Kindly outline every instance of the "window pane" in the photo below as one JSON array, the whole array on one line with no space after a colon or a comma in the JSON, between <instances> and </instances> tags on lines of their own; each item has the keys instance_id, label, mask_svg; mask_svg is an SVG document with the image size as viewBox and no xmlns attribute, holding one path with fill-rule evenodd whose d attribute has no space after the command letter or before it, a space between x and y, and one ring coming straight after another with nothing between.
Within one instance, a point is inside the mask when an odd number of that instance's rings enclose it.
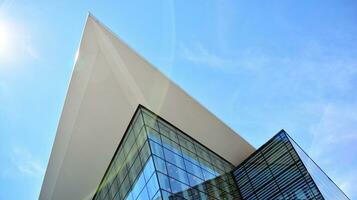
<instances>
[{"instance_id":1,"label":"window pane","mask_svg":"<svg viewBox=\"0 0 357 200\"><path fill-rule=\"evenodd\" d=\"M152 174L154 173L155 169L154 165L153 164L152 158L150 158L147 162L144 168L144 172L146 181L148 181Z\"/></svg>"},{"instance_id":2,"label":"window pane","mask_svg":"<svg viewBox=\"0 0 357 200\"><path fill-rule=\"evenodd\" d=\"M193 186L195 186L202 183L203 181L203 180L193 175L189 174L187 174L188 176L189 181L189 185L192 187Z\"/></svg>"},{"instance_id":3,"label":"window pane","mask_svg":"<svg viewBox=\"0 0 357 200\"><path fill-rule=\"evenodd\" d=\"M158 157L154 156L154 161L156 169L161 172L167 174L166 166L165 161Z\"/></svg>"},{"instance_id":4,"label":"window pane","mask_svg":"<svg viewBox=\"0 0 357 200\"><path fill-rule=\"evenodd\" d=\"M161 188L167 191L171 191L170 186L169 180L167 176L162 174L158 172L159 183Z\"/></svg>"},{"instance_id":5,"label":"window pane","mask_svg":"<svg viewBox=\"0 0 357 200\"><path fill-rule=\"evenodd\" d=\"M191 161L184 160L186 168L186 169L189 173L193 174L198 177L202 179L204 179L203 172L202 174L202 169L198 166L190 162Z\"/></svg>"},{"instance_id":6,"label":"window pane","mask_svg":"<svg viewBox=\"0 0 357 200\"><path fill-rule=\"evenodd\" d=\"M159 125L160 125L160 133L162 134L171 140L177 143L179 143L178 141L177 134L171 129L164 125L163 125L162 121Z\"/></svg>"},{"instance_id":7,"label":"window pane","mask_svg":"<svg viewBox=\"0 0 357 200\"><path fill-rule=\"evenodd\" d=\"M134 181L138 175L141 170L142 166L141 167L141 162L139 158L138 156L134 163L130 170L129 169L129 174L130 180Z\"/></svg>"},{"instance_id":8,"label":"window pane","mask_svg":"<svg viewBox=\"0 0 357 200\"><path fill-rule=\"evenodd\" d=\"M167 165L168 175L179 180L180 181L188 185L189 184L187 176L187 173L181 169L180 169L177 167L169 163L167 163Z\"/></svg>"},{"instance_id":9,"label":"window pane","mask_svg":"<svg viewBox=\"0 0 357 200\"><path fill-rule=\"evenodd\" d=\"M195 156L197 155L183 148L182 150L183 154L182 154L185 159L188 160L193 163L197 165L200 165L198 158L199 157Z\"/></svg>"},{"instance_id":10,"label":"window pane","mask_svg":"<svg viewBox=\"0 0 357 200\"><path fill-rule=\"evenodd\" d=\"M162 138L162 143L164 147L176 153L177 154L182 155L180 146L176 143L164 136Z\"/></svg>"},{"instance_id":11,"label":"window pane","mask_svg":"<svg viewBox=\"0 0 357 200\"><path fill-rule=\"evenodd\" d=\"M164 158L162 146L161 148L161 145L157 144L157 143L150 140L150 146L153 154L154 154L162 158Z\"/></svg>"},{"instance_id":12,"label":"window pane","mask_svg":"<svg viewBox=\"0 0 357 200\"><path fill-rule=\"evenodd\" d=\"M170 178L170 183L173 194L174 193L180 192L185 190L189 188L188 186L174 179Z\"/></svg>"},{"instance_id":13,"label":"window pane","mask_svg":"<svg viewBox=\"0 0 357 200\"><path fill-rule=\"evenodd\" d=\"M145 142L147 138L146 132L145 128L142 128L139 135L138 136L136 140L137 145L139 149L142 147Z\"/></svg>"},{"instance_id":14,"label":"window pane","mask_svg":"<svg viewBox=\"0 0 357 200\"><path fill-rule=\"evenodd\" d=\"M154 196L157 192L159 189L159 187L158 182L156 178L156 174L153 174L148 182L147 187L148 192L150 199L154 197Z\"/></svg>"},{"instance_id":15,"label":"window pane","mask_svg":"<svg viewBox=\"0 0 357 200\"><path fill-rule=\"evenodd\" d=\"M180 156L165 148L164 149L165 159L169 162L170 162L181 168L184 168L183 158Z\"/></svg>"},{"instance_id":16,"label":"window pane","mask_svg":"<svg viewBox=\"0 0 357 200\"><path fill-rule=\"evenodd\" d=\"M151 128L147 128L148 133L148 137L152 140L160 144L161 144L160 134L158 132Z\"/></svg>"},{"instance_id":17,"label":"window pane","mask_svg":"<svg viewBox=\"0 0 357 200\"><path fill-rule=\"evenodd\" d=\"M130 184L128 176L127 175L123 182L121 186L119 191L121 196L125 196L129 190L130 186Z\"/></svg>"},{"instance_id":18,"label":"window pane","mask_svg":"<svg viewBox=\"0 0 357 200\"><path fill-rule=\"evenodd\" d=\"M133 188L132 191L133 198L136 199L137 197L138 196L145 185L146 184L143 173L139 176L139 177L135 183Z\"/></svg>"},{"instance_id":19,"label":"window pane","mask_svg":"<svg viewBox=\"0 0 357 200\"><path fill-rule=\"evenodd\" d=\"M143 113L143 115L145 124L156 130L158 130L157 122L156 120L156 116L150 115L152 114L145 111L141 113Z\"/></svg>"},{"instance_id":20,"label":"window pane","mask_svg":"<svg viewBox=\"0 0 357 200\"><path fill-rule=\"evenodd\" d=\"M149 200L149 198L146 187L141 191L141 192L137 199L138 200Z\"/></svg>"}]
</instances>

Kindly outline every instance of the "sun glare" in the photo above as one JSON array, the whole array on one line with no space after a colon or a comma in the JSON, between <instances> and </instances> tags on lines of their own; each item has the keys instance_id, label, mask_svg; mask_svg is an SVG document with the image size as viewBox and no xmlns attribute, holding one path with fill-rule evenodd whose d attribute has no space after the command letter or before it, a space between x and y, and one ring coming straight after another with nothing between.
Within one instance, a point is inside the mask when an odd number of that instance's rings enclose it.
<instances>
[{"instance_id":1,"label":"sun glare","mask_svg":"<svg viewBox=\"0 0 357 200\"><path fill-rule=\"evenodd\" d=\"M13 31L14 30L12 26L11 27L9 23L4 23L4 21L0 21L0 62L2 65L7 62L12 60L14 58L15 50L15 42L19 42L17 41L15 41L15 39Z\"/></svg>"},{"instance_id":2,"label":"sun glare","mask_svg":"<svg viewBox=\"0 0 357 200\"><path fill-rule=\"evenodd\" d=\"M8 28L5 24L1 23L0 24L0 53L5 53L6 50L9 46L10 34Z\"/></svg>"}]
</instances>

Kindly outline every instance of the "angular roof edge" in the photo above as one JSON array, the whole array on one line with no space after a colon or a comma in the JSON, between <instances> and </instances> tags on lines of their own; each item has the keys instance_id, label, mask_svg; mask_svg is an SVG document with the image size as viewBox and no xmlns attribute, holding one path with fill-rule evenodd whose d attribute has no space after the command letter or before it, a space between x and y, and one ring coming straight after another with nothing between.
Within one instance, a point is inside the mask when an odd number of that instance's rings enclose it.
<instances>
[{"instance_id":1,"label":"angular roof edge","mask_svg":"<svg viewBox=\"0 0 357 200\"><path fill-rule=\"evenodd\" d=\"M113 154L123 135L138 105L142 104L194 138L227 160L236 165L240 163L254 151L253 147L239 135L165 76L103 25L89 13L82 36L66 98L46 172L39 199L90 199L105 172Z\"/></svg>"}]
</instances>

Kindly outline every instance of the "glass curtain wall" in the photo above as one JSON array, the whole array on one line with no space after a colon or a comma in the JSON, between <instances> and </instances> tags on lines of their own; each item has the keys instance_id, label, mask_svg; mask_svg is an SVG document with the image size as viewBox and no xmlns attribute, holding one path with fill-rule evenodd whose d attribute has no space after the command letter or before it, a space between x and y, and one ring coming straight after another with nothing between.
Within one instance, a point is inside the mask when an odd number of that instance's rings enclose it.
<instances>
[{"instance_id":1,"label":"glass curtain wall","mask_svg":"<svg viewBox=\"0 0 357 200\"><path fill-rule=\"evenodd\" d=\"M169 196L169 200L177 200L182 199L181 197L185 194L189 194L190 198L189 199L201 200L206 199L228 199L241 200L239 193L232 175L231 173L227 173L212 179L204 182L195 186L191 187L187 190ZM203 188L204 190L207 195L200 195L199 191L202 190ZM215 189L218 187L220 190Z\"/></svg>"},{"instance_id":2,"label":"glass curtain wall","mask_svg":"<svg viewBox=\"0 0 357 200\"><path fill-rule=\"evenodd\" d=\"M159 187L152 157L144 123L140 109L138 109L114 156L106 173L100 185L97 190L96 195L92 198L95 200L137 200L135 199L145 200L160 199L161 193L160 195Z\"/></svg>"},{"instance_id":3,"label":"glass curtain wall","mask_svg":"<svg viewBox=\"0 0 357 200\"><path fill-rule=\"evenodd\" d=\"M130 200L179 199L239 199L237 188L232 176L231 172L234 166L164 120L142 106L139 106L126 133L121 142L97 190L94 200L113 200L126 199Z\"/></svg>"},{"instance_id":4,"label":"glass curtain wall","mask_svg":"<svg viewBox=\"0 0 357 200\"><path fill-rule=\"evenodd\" d=\"M176 128L144 108L142 112L144 119L154 162L163 199L187 199L191 200L206 199L238 199L236 186L230 173L234 166ZM227 173L228 175L216 178ZM222 181L223 179L228 181ZM229 177L231 178L229 182Z\"/></svg>"},{"instance_id":5,"label":"glass curtain wall","mask_svg":"<svg viewBox=\"0 0 357 200\"><path fill-rule=\"evenodd\" d=\"M303 200L312 199L320 200L324 199L315 183L309 174L288 138L287 134L283 130L275 136L235 169L234 173L237 184L243 199L246 200L260 199L258 200L283 199L299 199Z\"/></svg>"}]
</instances>

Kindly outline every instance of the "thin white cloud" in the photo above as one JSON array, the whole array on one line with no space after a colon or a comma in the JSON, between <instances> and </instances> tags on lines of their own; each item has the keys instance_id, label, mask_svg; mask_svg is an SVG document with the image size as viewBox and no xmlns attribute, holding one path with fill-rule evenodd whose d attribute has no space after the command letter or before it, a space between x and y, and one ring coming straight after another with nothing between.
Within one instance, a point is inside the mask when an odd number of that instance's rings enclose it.
<instances>
[{"instance_id":1,"label":"thin white cloud","mask_svg":"<svg viewBox=\"0 0 357 200\"><path fill-rule=\"evenodd\" d=\"M226 69L230 68L235 64L234 60L233 60L226 58L221 57L210 52L204 47L199 43L197 43L194 47L190 48L184 45L180 45L182 56L186 59L194 63L210 67L217 69Z\"/></svg>"},{"instance_id":2,"label":"thin white cloud","mask_svg":"<svg viewBox=\"0 0 357 200\"><path fill-rule=\"evenodd\" d=\"M21 174L28 176L38 177L42 177L45 171L45 168L39 159L36 159L34 155L27 149L22 147L17 147L12 148L12 152L11 159L12 161L15 166L15 169Z\"/></svg>"},{"instance_id":3,"label":"thin white cloud","mask_svg":"<svg viewBox=\"0 0 357 200\"><path fill-rule=\"evenodd\" d=\"M245 50L235 57L231 57L226 55L219 55L214 53L204 46L199 42L197 42L191 46L187 46L183 44L180 45L180 53L182 58L186 60L201 66L205 67L209 67L213 69L225 72L235 73L242 69L247 70L253 69L258 69L265 65L269 62L268 57L262 54L258 51L250 49Z\"/></svg>"},{"instance_id":4,"label":"thin white cloud","mask_svg":"<svg viewBox=\"0 0 357 200\"><path fill-rule=\"evenodd\" d=\"M357 162L357 158L353 155L357 155L357 147L355 146L357 143L357 104L345 104L329 103L325 105L324 104L315 106L314 112L321 113L321 116L319 121L310 127L310 133L313 137L310 148L308 151L312 158L317 160L320 166L327 171L327 173L346 194L352 199L354 184L357 180L357 175L356 170L345 167L348 166L354 166Z\"/></svg>"},{"instance_id":5,"label":"thin white cloud","mask_svg":"<svg viewBox=\"0 0 357 200\"><path fill-rule=\"evenodd\" d=\"M344 104L342 105L329 103L325 105L319 106L321 110L321 116L319 122L311 126L311 133L314 137L314 144L318 144L320 147L318 148L312 147L311 152L314 156L319 156L324 153L324 149L339 148L341 152L348 151L351 153L357 153L357 148L354 148L353 144L357 144L357 104ZM351 149L346 149L346 146L340 144L345 144ZM333 146L338 145L340 146Z\"/></svg>"}]
</instances>

